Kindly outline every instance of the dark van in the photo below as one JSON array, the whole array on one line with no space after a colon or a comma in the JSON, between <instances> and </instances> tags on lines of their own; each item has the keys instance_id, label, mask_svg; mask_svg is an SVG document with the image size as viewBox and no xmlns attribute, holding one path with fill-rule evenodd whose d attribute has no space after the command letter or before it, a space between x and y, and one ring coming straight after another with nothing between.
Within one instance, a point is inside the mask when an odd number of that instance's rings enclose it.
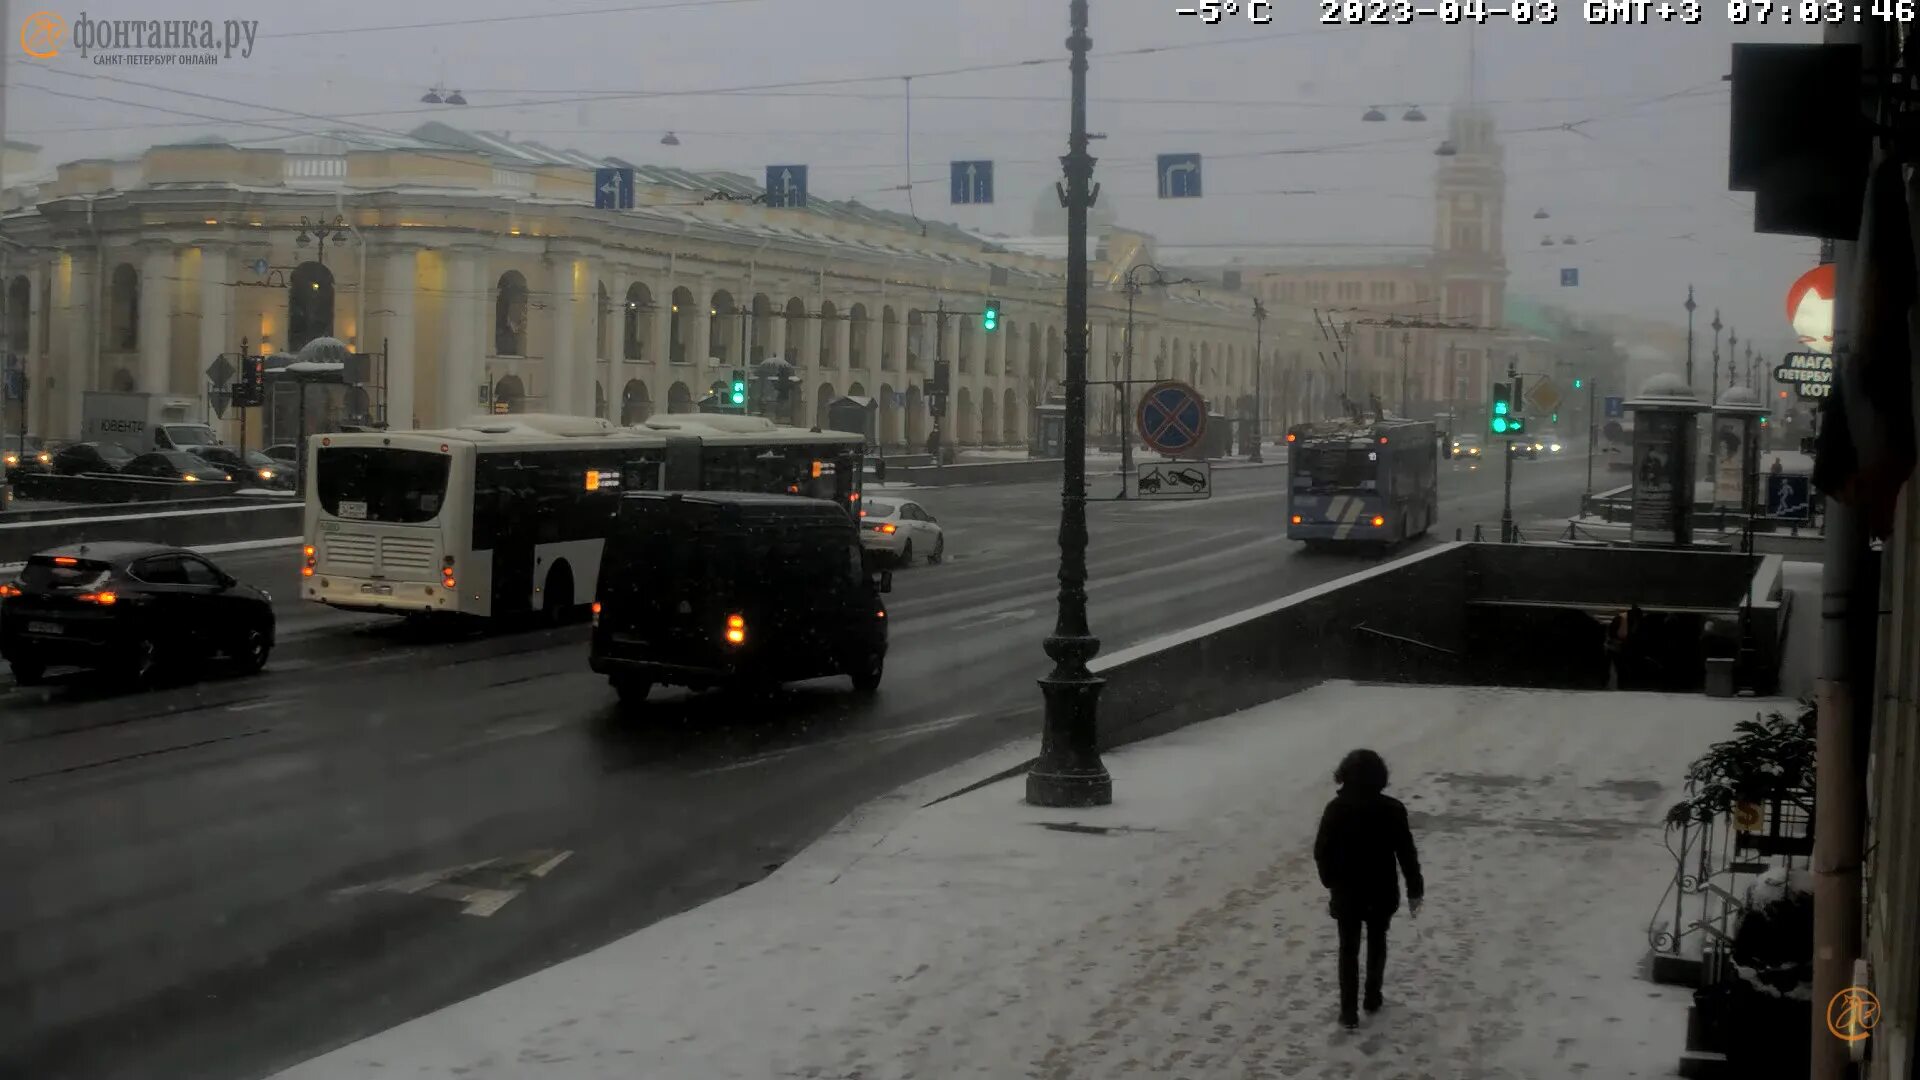
<instances>
[{"instance_id":1,"label":"dark van","mask_svg":"<svg viewBox=\"0 0 1920 1080\"><path fill-rule=\"evenodd\" d=\"M853 519L835 502L798 496L719 492L683 493L635 492L621 497L612 536L605 542L594 606L590 668L607 676L624 704L638 704L656 683L692 688L759 686L845 674L863 694L879 687L887 644L886 611L879 594L890 591L890 572L870 573Z\"/></svg>"}]
</instances>

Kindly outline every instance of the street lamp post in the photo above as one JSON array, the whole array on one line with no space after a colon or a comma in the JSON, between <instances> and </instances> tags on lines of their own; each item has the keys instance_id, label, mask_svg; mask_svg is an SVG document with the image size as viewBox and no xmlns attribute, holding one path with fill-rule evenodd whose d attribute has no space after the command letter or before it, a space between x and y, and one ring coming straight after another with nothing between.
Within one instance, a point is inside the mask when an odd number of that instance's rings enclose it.
<instances>
[{"instance_id":1,"label":"street lamp post","mask_svg":"<svg viewBox=\"0 0 1920 1080\"><path fill-rule=\"evenodd\" d=\"M1409 403L1409 379L1410 345L1410 331L1403 331L1402 340L1403 351L1402 360L1401 397L1401 416L1410 418Z\"/></svg>"},{"instance_id":2,"label":"street lamp post","mask_svg":"<svg viewBox=\"0 0 1920 1080\"><path fill-rule=\"evenodd\" d=\"M1066 179L1062 194L1068 213L1066 325L1066 404L1057 624L1043 647L1056 666L1040 682L1045 702L1041 752L1027 776L1027 802L1048 807L1087 807L1112 803L1112 781L1099 757L1096 739L1098 694L1104 682L1086 666L1100 648L1087 621L1085 471L1088 317L1087 217L1098 191L1090 185L1095 160L1088 152L1086 100L1088 0L1071 0L1069 39L1071 83L1070 151L1061 158Z\"/></svg>"},{"instance_id":3,"label":"street lamp post","mask_svg":"<svg viewBox=\"0 0 1920 1080\"><path fill-rule=\"evenodd\" d=\"M302 229L295 239L296 246L304 246L311 240L317 244L316 261L324 267L324 257L325 247L329 240L336 242L344 242L347 238L344 231L345 225L343 217L336 215L331 223L327 223L323 218L309 219L303 215L300 220Z\"/></svg>"},{"instance_id":4,"label":"street lamp post","mask_svg":"<svg viewBox=\"0 0 1920 1080\"><path fill-rule=\"evenodd\" d=\"M1262 422L1264 401L1263 394L1263 325L1268 313L1261 300L1257 296L1254 300L1253 316L1256 326L1256 346L1253 360L1255 380L1255 401L1253 423L1253 447L1248 461L1254 463L1262 463L1263 426Z\"/></svg>"},{"instance_id":5,"label":"street lamp post","mask_svg":"<svg viewBox=\"0 0 1920 1080\"><path fill-rule=\"evenodd\" d=\"M1684 305L1688 320L1686 366L1686 380L1690 389L1694 384L1694 364L1693 360L1694 342L1694 313L1696 309L1693 286L1689 284L1687 298ZM1716 312L1716 325L1718 317Z\"/></svg>"},{"instance_id":6,"label":"street lamp post","mask_svg":"<svg viewBox=\"0 0 1920 1080\"><path fill-rule=\"evenodd\" d=\"M1720 333L1724 327L1717 309L1710 327L1714 334L1712 353L1712 373L1707 394L1708 404L1712 405L1720 366ZM1717 466L1717 445L1715 440L1709 436L1707 459L1707 479L1712 482Z\"/></svg>"}]
</instances>

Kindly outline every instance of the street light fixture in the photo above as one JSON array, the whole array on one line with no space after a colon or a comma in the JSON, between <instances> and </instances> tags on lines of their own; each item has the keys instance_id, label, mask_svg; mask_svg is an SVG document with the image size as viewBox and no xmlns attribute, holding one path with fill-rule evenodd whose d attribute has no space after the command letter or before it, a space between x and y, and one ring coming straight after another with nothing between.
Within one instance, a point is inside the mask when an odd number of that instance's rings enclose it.
<instances>
[{"instance_id":1,"label":"street light fixture","mask_svg":"<svg viewBox=\"0 0 1920 1080\"><path fill-rule=\"evenodd\" d=\"M1532 217L1537 220L1545 220L1551 216L1543 207L1536 210Z\"/></svg>"},{"instance_id":2,"label":"street light fixture","mask_svg":"<svg viewBox=\"0 0 1920 1080\"><path fill-rule=\"evenodd\" d=\"M1450 138L1442 141L1434 152L1436 156L1450 157L1457 155L1457 148L1455 144Z\"/></svg>"},{"instance_id":3,"label":"street light fixture","mask_svg":"<svg viewBox=\"0 0 1920 1080\"><path fill-rule=\"evenodd\" d=\"M1095 160L1088 151L1086 102L1088 0L1071 0L1069 38L1071 85L1069 150L1062 160L1066 182L1060 189L1068 214L1066 322L1066 390L1058 611L1055 626L1043 647L1055 666L1040 682L1045 702L1041 753L1027 775L1027 802L1048 807L1092 807L1112 804L1112 781L1100 758L1097 745L1097 697L1104 682L1086 666L1100 648L1087 623L1086 561L1085 462L1088 323L1087 217L1098 191L1090 184Z\"/></svg>"},{"instance_id":4,"label":"street light fixture","mask_svg":"<svg viewBox=\"0 0 1920 1080\"><path fill-rule=\"evenodd\" d=\"M1371 107L1364 113L1362 118L1364 122L1383 122L1387 119L1385 113L1377 107Z\"/></svg>"},{"instance_id":5,"label":"street light fixture","mask_svg":"<svg viewBox=\"0 0 1920 1080\"><path fill-rule=\"evenodd\" d=\"M322 219L311 220L304 216L300 218L301 230L295 240L296 246L303 247L311 241L317 244L316 260L324 266L324 252L326 244L330 241L337 243L344 242L347 238L343 216L336 215L330 225Z\"/></svg>"},{"instance_id":6,"label":"street light fixture","mask_svg":"<svg viewBox=\"0 0 1920 1080\"><path fill-rule=\"evenodd\" d=\"M1694 334L1693 323L1696 306L1693 286L1689 283L1687 298L1684 304L1688 320L1686 366L1686 379L1690 392L1693 385L1693 348ZM1716 333L1719 327L1717 311L1714 326Z\"/></svg>"},{"instance_id":7,"label":"street light fixture","mask_svg":"<svg viewBox=\"0 0 1920 1080\"><path fill-rule=\"evenodd\" d=\"M677 136L673 131L668 131L660 141L660 145L675 146L680 145L680 141Z\"/></svg>"},{"instance_id":8,"label":"street light fixture","mask_svg":"<svg viewBox=\"0 0 1920 1080\"><path fill-rule=\"evenodd\" d=\"M448 91L443 86L436 84L421 97L420 102L427 104L443 104L459 106L467 105L467 101L459 90Z\"/></svg>"}]
</instances>

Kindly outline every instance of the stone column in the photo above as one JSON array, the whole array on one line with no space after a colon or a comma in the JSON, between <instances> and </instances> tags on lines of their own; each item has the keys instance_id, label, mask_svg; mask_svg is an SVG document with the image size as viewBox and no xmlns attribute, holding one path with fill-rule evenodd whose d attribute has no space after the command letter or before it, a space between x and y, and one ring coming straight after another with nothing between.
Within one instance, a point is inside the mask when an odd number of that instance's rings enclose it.
<instances>
[{"instance_id":1,"label":"stone column","mask_svg":"<svg viewBox=\"0 0 1920 1080\"><path fill-rule=\"evenodd\" d=\"M691 311L681 312L686 331L686 358L696 373L689 388L697 402L704 392L705 384L711 381L708 362L711 356L710 341L710 329L712 305L712 294L707 280L700 279L688 287L692 295Z\"/></svg>"},{"instance_id":2,"label":"stone column","mask_svg":"<svg viewBox=\"0 0 1920 1080\"><path fill-rule=\"evenodd\" d=\"M537 412L568 413L573 411L577 371L574 353L575 327L578 311L577 278L578 259L568 251L549 251L548 323L549 337L546 349L544 386L538 391L542 404Z\"/></svg>"},{"instance_id":3,"label":"stone column","mask_svg":"<svg viewBox=\"0 0 1920 1080\"><path fill-rule=\"evenodd\" d=\"M139 243L140 267L138 306L138 357L137 386L142 392L167 393L172 391L170 373L172 300L177 292L173 278L178 262L174 246L170 241L152 240Z\"/></svg>"},{"instance_id":4,"label":"stone column","mask_svg":"<svg viewBox=\"0 0 1920 1080\"><path fill-rule=\"evenodd\" d=\"M435 426L451 426L481 410L477 391L481 374L483 316L486 308L480 292L485 249L477 245L456 245L445 250L445 318L439 411Z\"/></svg>"},{"instance_id":5,"label":"stone column","mask_svg":"<svg viewBox=\"0 0 1920 1080\"><path fill-rule=\"evenodd\" d=\"M822 341L831 339L823 338L823 324L825 320L815 317L810 317L804 321L799 357L795 365L810 375L816 374L824 365L824 358L822 354ZM821 310L817 300L813 307L811 314L817 316ZM805 388L809 394L813 393L816 387L810 385Z\"/></svg>"},{"instance_id":6,"label":"stone column","mask_svg":"<svg viewBox=\"0 0 1920 1080\"><path fill-rule=\"evenodd\" d=\"M786 347L786 321L783 307L773 307L770 311L765 332L765 347L769 357L784 358Z\"/></svg>"},{"instance_id":7,"label":"stone column","mask_svg":"<svg viewBox=\"0 0 1920 1080\"><path fill-rule=\"evenodd\" d=\"M64 276L56 273L55 322L65 328L64 349L56 343L50 350L50 429L46 436L76 438L81 434L82 392L95 385L105 314L95 303L100 290L95 280L101 269L95 249L69 250Z\"/></svg>"},{"instance_id":8,"label":"stone column","mask_svg":"<svg viewBox=\"0 0 1920 1080\"><path fill-rule=\"evenodd\" d=\"M388 246L382 253L382 301L378 306L385 311L382 320L382 333L388 354L385 375L385 418L391 430L408 430L419 426L415 398L417 374L415 364L415 299L418 274L418 248L410 246ZM368 341L362 346L370 351L378 342Z\"/></svg>"},{"instance_id":9,"label":"stone column","mask_svg":"<svg viewBox=\"0 0 1920 1080\"><path fill-rule=\"evenodd\" d=\"M200 362L209 363L218 355L237 353L238 339L231 333L232 283L233 279L231 247L223 241L203 240L196 243L200 259L198 285L199 307L198 351ZM236 438L240 425L247 422L243 410L234 405L229 414L234 420ZM244 365L236 362L236 380L244 377Z\"/></svg>"},{"instance_id":10,"label":"stone column","mask_svg":"<svg viewBox=\"0 0 1920 1080\"><path fill-rule=\"evenodd\" d=\"M853 378L851 350L851 336L852 324L848 314L851 309L850 303L845 306L836 305L836 317L827 327L823 328L823 333L830 333L833 344L833 354L842 370L848 372L848 379ZM844 393L844 387L836 387L838 392Z\"/></svg>"},{"instance_id":11,"label":"stone column","mask_svg":"<svg viewBox=\"0 0 1920 1080\"><path fill-rule=\"evenodd\" d=\"M566 412L583 417L595 417L595 393L599 378L599 332L600 328L599 275L602 267L596 260L584 255L575 256L576 273L574 283L575 340L571 363L573 370L573 393ZM611 322L611 309L607 315Z\"/></svg>"},{"instance_id":12,"label":"stone column","mask_svg":"<svg viewBox=\"0 0 1920 1080\"><path fill-rule=\"evenodd\" d=\"M41 313L48 301L47 285L48 275L45 264L35 263L27 267L29 287L27 350L22 360L28 381L27 397L24 407L29 433L42 434L48 430L47 409L48 398L47 365L44 354L46 346L41 330Z\"/></svg>"},{"instance_id":13,"label":"stone column","mask_svg":"<svg viewBox=\"0 0 1920 1080\"><path fill-rule=\"evenodd\" d=\"M953 383L949 390L950 395L958 386L958 376L961 372L959 361L959 327L961 316L949 311L944 321L944 328L939 328L940 344L936 357L947 361L954 376ZM950 421L952 416L951 401L949 405Z\"/></svg>"},{"instance_id":14,"label":"stone column","mask_svg":"<svg viewBox=\"0 0 1920 1080\"><path fill-rule=\"evenodd\" d=\"M890 325L883 325L883 356L891 356L894 364L893 369L885 369L883 359L883 370L902 372L907 370L905 361L907 340L906 331L906 317L905 308L896 309L896 322Z\"/></svg>"}]
</instances>

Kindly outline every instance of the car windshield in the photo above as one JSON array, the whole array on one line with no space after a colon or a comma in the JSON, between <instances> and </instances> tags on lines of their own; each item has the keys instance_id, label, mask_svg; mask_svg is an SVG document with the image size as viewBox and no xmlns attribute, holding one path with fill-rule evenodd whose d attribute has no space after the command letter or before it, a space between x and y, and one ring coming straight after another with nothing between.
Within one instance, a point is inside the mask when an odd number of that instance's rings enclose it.
<instances>
[{"instance_id":1,"label":"car windshield","mask_svg":"<svg viewBox=\"0 0 1920 1080\"><path fill-rule=\"evenodd\" d=\"M29 588L43 590L67 590L93 588L111 573L111 565L102 561L70 556L33 556L21 572L20 583Z\"/></svg>"},{"instance_id":2,"label":"car windshield","mask_svg":"<svg viewBox=\"0 0 1920 1080\"><path fill-rule=\"evenodd\" d=\"M117 443L97 443L92 446L98 453L100 457L110 463L121 464L128 463L134 460L137 456L134 452Z\"/></svg>"}]
</instances>

